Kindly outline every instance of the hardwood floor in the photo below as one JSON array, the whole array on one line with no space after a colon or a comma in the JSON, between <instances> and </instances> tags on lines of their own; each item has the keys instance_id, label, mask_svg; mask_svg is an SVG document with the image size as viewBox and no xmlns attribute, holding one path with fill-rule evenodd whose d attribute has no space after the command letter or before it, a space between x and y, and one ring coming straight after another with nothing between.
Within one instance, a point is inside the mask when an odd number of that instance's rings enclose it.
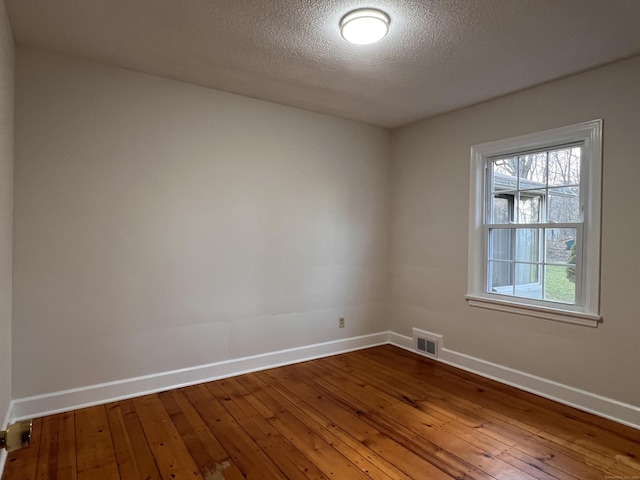
<instances>
[{"instance_id":1,"label":"hardwood floor","mask_svg":"<svg viewBox=\"0 0 640 480\"><path fill-rule=\"evenodd\" d=\"M32 447L9 455L3 480L57 479L99 480L122 479L202 479L206 480L273 479L493 479L640 479L640 431L635 430L389 346L383 346L304 363L56 415L35 420Z\"/></svg>"}]
</instances>

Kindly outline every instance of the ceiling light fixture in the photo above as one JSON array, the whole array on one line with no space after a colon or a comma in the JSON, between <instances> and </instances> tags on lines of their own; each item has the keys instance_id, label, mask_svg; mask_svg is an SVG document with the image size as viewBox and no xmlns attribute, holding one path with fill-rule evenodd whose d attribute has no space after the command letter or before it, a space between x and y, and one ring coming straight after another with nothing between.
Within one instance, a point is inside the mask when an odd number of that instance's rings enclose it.
<instances>
[{"instance_id":1,"label":"ceiling light fixture","mask_svg":"<svg viewBox=\"0 0 640 480\"><path fill-rule=\"evenodd\" d=\"M380 10L372 9L359 9L351 12L344 16L340 22L340 26L342 37L349 42L360 45L364 45L374 43L382 39L387 35L389 28L390 20L389 16Z\"/></svg>"}]
</instances>

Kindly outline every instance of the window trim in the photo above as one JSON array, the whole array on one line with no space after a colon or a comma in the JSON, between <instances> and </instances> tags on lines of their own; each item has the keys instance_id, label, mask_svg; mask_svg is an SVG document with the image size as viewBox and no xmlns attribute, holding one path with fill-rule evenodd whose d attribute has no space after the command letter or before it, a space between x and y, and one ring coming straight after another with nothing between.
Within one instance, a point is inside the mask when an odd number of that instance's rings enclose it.
<instances>
[{"instance_id":1,"label":"window trim","mask_svg":"<svg viewBox=\"0 0 640 480\"><path fill-rule=\"evenodd\" d=\"M591 121L472 146L471 151L470 175L468 270L468 283L466 299L470 306L485 308L575 324L596 327L602 320L600 313L600 265L602 170L602 118ZM486 292L484 221L485 197L485 180L487 160L493 157L558 146L577 142L584 143L581 171L581 193L583 197L583 256L581 276L583 297L580 304L568 305L553 302L533 301L517 297L505 297L498 294Z\"/></svg>"}]
</instances>

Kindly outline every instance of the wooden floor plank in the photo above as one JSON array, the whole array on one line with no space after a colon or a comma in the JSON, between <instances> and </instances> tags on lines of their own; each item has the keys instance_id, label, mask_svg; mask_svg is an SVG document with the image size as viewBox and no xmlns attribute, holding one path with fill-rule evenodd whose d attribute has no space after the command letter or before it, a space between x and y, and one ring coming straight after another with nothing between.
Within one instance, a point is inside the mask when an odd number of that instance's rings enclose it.
<instances>
[{"instance_id":1,"label":"wooden floor plank","mask_svg":"<svg viewBox=\"0 0 640 480\"><path fill-rule=\"evenodd\" d=\"M408 476L352 436L334 422L315 411L304 402L291 400L287 394L286 388L271 381L266 382L260 378L260 374L242 376L233 380L239 385L238 389L243 392L249 402L256 405L256 410L270 411L268 406L262 410L263 405L282 405L294 416L319 435L361 470L373 478L381 479L411 480Z\"/></svg>"},{"instance_id":2,"label":"wooden floor plank","mask_svg":"<svg viewBox=\"0 0 640 480\"><path fill-rule=\"evenodd\" d=\"M137 465L133 452L133 447L125 426L123 413L118 403L107 405L107 416L112 434L113 438L118 438L119 440L113 444L120 477L123 480L135 480L141 478L141 475Z\"/></svg>"},{"instance_id":3,"label":"wooden floor plank","mask_svg":"<svg viewBox=\"0 0 640 480\"><path fill-rule=\"evenodd\" d=\"M407 448L412 448L414 452L424 455L437 467L455 477L463 473L471 478L483 478L487 476L508 476L526 478L533 478L497 458L502 450L493 448L489 451L482 451L432 424L429 419L422 421L418 412L411 412L383 399L378 393L384 393L367 383L359 385L355 377L347 377L316 362L310 362L306 369L308 374L313 376L320 383L345 398L349 398L352 405L367 412L368 418L375 419L376 425L384 425L387 432L394 432Z\"/></svg>"},{"instance_id":4,"label":"wooden floor plank","mask_svg":"<svg viewBox=\"0 0 640 480\"><path fill-rule=\"evenodd\" d=\"M106 480L120 479L105 407L103 405L79 410L75 412L75 428L77 455L77 462L78 480L90 480L98 478Z\"/></svg>"},{"instance_id":5,"label":"wooden floor plank","mask_svg":"<svg viewBox=\"0 0 640 480\"><path fill-rule=\"evenodd\" d=\"M111 480L119 479L168 480L174 479L227 480L392 480L499 480L595 480L640 478L640 431L388 345L376 347L194 386L35 419L31 447L9 454L2 480Z\"/></svg>"},{"instance_id":6,"label":"wooden floor plank","mask_svg":"<svg viewBox=\"0 0 640 480\"><path fill-rule=\"evenodd\" d=\"M494 476L515 476L532 475L536 478L553 478L543 471L532 469L530 464L524 469L515 467L513 461L509 461L508 445L495 441L478 433L458 422L452 421L447 422L422 411L418 406L400 401L389 393L388 385L383 389L371 376L361 375L355 375L350 372L335 368L331 372L339 372L348 384L355 384L355 378L365 378L370 379L372 383L363 387L364 391L372 393L365 398L376 399L370 405L391 416L397 421L404 425L413 425L412 430L423 438L467 461L487 474ZM340 367L333 358L330 365Z\"/></svg>"},{"instance_id":7,"label":"wooden floor plank","mask_svg":"<svg viewBox=\"0 0 640 480\"><path fill-rule=\"evenodd\" d=\"M290 385L279 384L264 373L258 373L235 379L253 396L257 390L262 390L277 403L286 406L295 416L320 435L336 449L361 469L373 478L380 479L390 478L400 480L411 480L411 478L366 445L367 441L359 441L348 426L335 421L326 409L317 410L301 398L297 397L295 401L291 399Z\"/></svg>"},{"instance_id":8,"label":"wooden floor plank","mask_svg":"<svg viewBox=\"0 0 640 480\"><path fill-rule=\"evenodd\" d=\"M57 480L77 480L76 444L75 427L75 418L73 412L68 412L58 415L58 457Z\"/></svg>"},{"instance_id":9,"label":"wooden floor plank","mask_svg":"<svg viewBox=\"0 0 640 480\"><path fill-rule=\"evenodd\" d=\"M38 460L37 478L40 480L45 480L56 477L58 468L58 429L59 415L53 415L43 419L42 430L40 441L40 446Z\"/></svg>"},{"instance_id":10,"label":"wooden floor plank","mask_svg":"<svg viewBox=\"0 0 640 480\"><path fill-rule=\"evenodd\" d=\"M163 479L168 478L203 480L198 468L190 455L186 446L172 422L162 403L157 395L147 395L133 400L133 404L154 457L157 466Z\"/></svg>"},{"instance_id":11,"label":"wooden floor plank","mask_svg":"<svg viewBox=\"0 0 640 480\"><path fill-rule=\"evenodd\" d=\"M274 370L265 372L285 385L301 400L305 402L318 412L322 412L331 421L347 430L360 442L385 458L393 458L390 462L411 478L420 478L420 476L436 480L453 478L422 457L409 450L369 423L360 415L358 410L335 402L330 392L318 388L314 381L300 375L292 375L288 372L292 370L289 366L286 370Z\"/></svg>"},{"instance_id":12,"label":"wooden floor plank","mask_svg":"<svg viewBox=\"0 0 640 480\"><path fill-rule=\"evenodd\" d=\"M599 448L588 448L581 444L579 435L570 435L566 437L567 432L557 426L570 419L557 411L542 408L538 401L538 396L519 391L486 379L478 378L478 384L484 385L478 394L483 395L490 390L495 391L490 395L484 396L472 411L491 420L497 418L511 424L521 435L542 437L544 445L554 451L567 453L580 463L579 471L585 465L595 466L600 472L591 474L595 476L611 475L628 476L633 475L636 470L628 465L635 460L626 453L617 459L612 455L603 455L601 451L608 442L601 442ZM361 355L371 361L378 362L376 368L385 369L384 359L386 355L372 357L371 352L363 351L350 360L355 363ZM442 386L441 377L448 375L443 371L438 379L422 377L424 385L436 391ZM478 376L465 372L456 373L461 379L466 377L466 382ZM446 387L446 394L444 398L449 398L452 391L460 392L454 384ZM416 359L406 358L401 364L408 369ZM500 399L499 390L514 393ZM549 458L555 458L556 453L552 453ZM474 396L474 401L478 402L478 396ZM395 371L396 376L404 375ZM600 428L593 427L592 432ZM468 387L462 386L468 392ZM570 471L576 471L574 466ZM563 435L556 435L559 431Z\"/></svg>"},{"instance_id":13,"label":"wooden floor plank","mask_svg":"<svg viewBox=\"0 0 640 480\"><path fill-rule=\"evenodd\" d=\"M248 480L273 479L286 479L286 475L282 471L255 442L251 437L213 396L204 385L194 386L184 390L185 395L201 417L207 424L210 430L214 433L239 469Z\"/></svg>"},{"instance_id":14,"label":"wooden floor plank","mask_svg":"<svg viewBox=\"0 0 640 480\"><path fill-rule=\"evenodd\" d=\"M308 426L289 409L286 403L275 402L261 390L257 390L248 395L251 407L281 435L302 455L307 457L323 478L350 478L364 480L370 479L366 473L361 470L350 459L345 456L323 437L320 432ZM244 390L242 386L232 378L227 383L239 390Z\"/></svg>"},{"instance_id":15,"label":"wooden floor plank","mask_svg":"<svg viewBox=\"0 0 640 480\"><path fill-rule=\"evenodd\" d=\"M118 408L121 416L125 431L124 435L128 438L128 442L131 448L131 454L141 479L150 480L160 480L161 478L152 452L139 420L137 413L131 400L123 400L108 405L107 408L111 406ZM114 444L122 440L114 436Z\"/></svg>"},{"instance_id":16,"label":"wooden floor plank","mask_svg":"<svg viewBox=\"0 0 640 480\"><path fill-rule=\"evenodd\" d=\"M232 461L230 457L218 440L213 434L191 404L186 398L182 391L172 391L158 394L177 429L182 437L191 455L203 476L216 477L222 477L226 480L242 480L244 477L238 468Z\"/></svg>"},{"instance_id":17,"label":"wooden floor plank","mask_svg":"<svg viewBox=\"0 0 640 480\"><path fill-rule=\"evenodd\" d=\"M453 407L450 400L441 402L438 396L430 397L416 387L414 380L410 376L406 382L403 375L380 365L375 367L375 375L371 375L363 368L350 368L353 364L358 365L358 359L354 356L337 356L331 358L326 362L337 369L342 369L354 375L367 379L380 388L377 394L397 403L398 407L419 411L430 424L435 425L472 445L494 455L498 455L501 460L527 472L537 478L543 479L554 478L561 472L537 458L518 451L513 451L509 443L499 438L484 434L478 430L485 420L474 413L482 408L476 405L469 408L463 404ZM433 393L432 389L428 389L428 394ZM349 358L349 363L344 359Z\"/></svg>"},{"instance_id":18,"label":"wooden floor plank","mask_svg":"<svg viewBox=\"0 0 640 480\"><path fill-rule=\"evenodd\" d=\"M562 419L552 412L545 413L546 422L536 417L536 412L529 407L511 408L510 402L513 401L511 396L504 397L507 404L491 400L483 401L484 405L463 400L440 389L438 379L424 379L418 385L413 377L405 375L403 371L389 370L386 380L395 386L402 378L407 377L406 386L413 385L415 391L427 394L427 402L431 405L438 405L446 411L448 402L456 404L455 411L457 420L463 419L466 424L475 427L470 419L474 416L490 423L502 423L504 427L512 431L516 437L521 439L536 438L535 446L543 446L547 453L535 456L537 458L536 467L547 470L548 466L540 466L541 458L544 464L555 468L559 465L565 476L574 475L579 478L601 478L605 475L624 475L617 466L614 459L602 457L591 459L586 450L578 451L568 446L566 441L546 433ZM372 361L379 361L376 366L376 370L386 370L386 364L377 357L372 358L367 351L358 353ZM358 363L359 354L350 358L352 363ZM487 388L492 388L492 383L480 382ZM527 393L526 398L533 399L538 397ZM463 371L460 376L474 376ZM519 446L526 445L530 442L520 441ZM442 398L438 397L438 392L442 392ZM460 415L460 411L466 411L465 415ZM501 390L507 387L499 386Z\"/></svg>"},{"instance_id":19,"label":"wooden floor plank","mask_svg":"<svg viewBox=\"0 0 640 480\"><path fill-rule=\"evenodd\" d=\"M632 476L635 471L617 462L613 455L607 456L573 443L579 438L575 434L566 439L552 433L560 431L556 426L570 419L565 413L568 407L549 409L541 407L549 401L541 402L541 397L523 392L487 379L480 378L477 383L482 385L480 394L485 394L489 390L493 391L481 400L471 392L474 404L478 407L474 412L492 421L499 420L509 424L513 431L521 436L535 436L539 442L552 452L544 458L550 463L562 459L566 475L579 471L584 476L586 468L591 478L606 476ZM465 390L457 391L457 382L448 386L445 392L457 392L458 397L462 396L463 392L470 393L469 389L462 380L465 376L472 380L475 375L453 369L453 374L460 377L460 387ZM423 384L433 391L442 386L441 378L447 375L446 370L436 379L419 374ZM358 352L371 361L377 362L377 368L384 368L387 352L382 355L371 356L371 351ZM401 364L404 369L409 368L417 360L407 352L401 352L405 359ZM496 392L506 391L506 397ZM567 457L573 458L573 463Z\"/></svg>"},{"instance_id":20,"label":"wooden floor plank","mask_svg":"<svg viewBox=\"0 0 640 480\"><path fill-rule=\"evenodd\" d=\"M288 479L318 479L325 480L330 477L325 476L322 472L311 460L310 456L303 454L301 450L297 448L272 423L274 417L279 414L270 412L263 416L235 390L233 380L226 380L209 384L207 386L212 395L222 404L229 413L243 428L271 459L275 463L279 466Z\"/></svg>"},{"instance_id":21,"label":"wooden floor plank","mask_svg":"<svg viewBox=\"0 0 640 480\"><path fill-rule=\"evenodd\" d=\"M618 437L626 439L640 446L640 430L632 428L574 408L518 389L513 388L490 379L480 377L449 366L438 364L438 371L442 366L449 370L463 375L466 374L471 376L474 382L478 384L500 389L505 392L511 397L517 397L538 404L544 408L561 414L566 418L577 420L584 425L590 425L606 431L609 431ZM405 350L400 351L396 348L390 345L380 346L380 350L368 349L357 352L370 355L373 354L378 358L383 351L385 355L400 355L411 361L415 361L415 355Z\"/></svg>"}]
</instances>

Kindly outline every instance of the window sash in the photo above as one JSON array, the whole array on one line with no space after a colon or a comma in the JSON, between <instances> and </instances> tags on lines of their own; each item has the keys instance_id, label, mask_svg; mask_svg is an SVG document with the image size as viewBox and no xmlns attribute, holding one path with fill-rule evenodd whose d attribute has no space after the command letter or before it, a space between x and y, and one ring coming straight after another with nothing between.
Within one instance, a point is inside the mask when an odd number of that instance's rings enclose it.
<instances>
[{"instance_id":1,"label":"window sash","mask_svg":"<svg viewBox=\"0 0 640 480\"><path fill-rule=\"evenodd\" d=\"M522 198L541 198L538 210L539 222L549 221L549 218L552 198L559 196L560 192L573 189L578 188L578 202L577 221L583 222L584 203L588 194L584 188L586 172L589 166L586 157L587 141L574 141L574 142L549 145L532 150L517 150L511 153L484 157L484 223L493 223L493 214L494 198L513 197L512 202L514 208L510 215L513 222L517 224L525 224L534 222L523 222L520 207ZM552 152L580 148L579 183L570 182L560 184L550 183L550 177L551 173L549 156ZM534 184L527 187L522 185L523 178L520 171L520 159L533 154L545 154L544 171L544 183L525 178L524 181ZM514 183L513 187L500 190L496 186L493 166L497 161L515 159L517 168L513 177ZM569 163L568 168L570 173L572 169Z\"/></svg>"},{"instance_id":2,"label":"window sash","mask_svg":"<svg viewBox=\"0 0 640 480\"><path fill-rule=\"evenodd\" d=\"M486 224L482 225L483 233L483 267L482 271L483 281L483 291L486 295L507 297L528 303L544 305L548 303L557 304L569 308L583 308L585 299L583 287L583 271L584 233L583 222L578 223L543 223L521 224ZM500 263L512 265L538 265L538 273L544 298L545 286L545 267L567 267L571 265L575 265L575 298L573 303L549 299L536 299L515 295L517 287L515 273L512 280L514 291L513 295L503 294L489 290L491 283L489 279L491 263ZM519 260L515 251L510 259L499 259L490 257L491 230L498 230L529 230L532 229L540 230L541 241L538 247L538 261ZM561 229L568 228L577 230L575 239L576 253L575 264L547 261L546 255L547 229Z\"/></svg>"}]
</instances>

